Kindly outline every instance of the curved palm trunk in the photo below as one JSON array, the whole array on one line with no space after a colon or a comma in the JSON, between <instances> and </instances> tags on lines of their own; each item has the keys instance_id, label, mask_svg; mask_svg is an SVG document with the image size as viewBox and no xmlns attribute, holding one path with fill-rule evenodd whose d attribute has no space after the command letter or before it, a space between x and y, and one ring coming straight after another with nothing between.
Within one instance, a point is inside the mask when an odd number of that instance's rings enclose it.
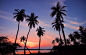
<instances>
[{"instance_id":1,"label":"curved palm trunk","mask_svg":"<svg viewBox=\"0 0 86 55\"><path fill-rule=\"evenodd\" d=\"M28 37L30 30L29 28L29 31L27 35L27 38L25 43L25 47L23 48L26 48L26 45ZM24 54L27 54L25 52L24 50ZM29 49L30 55L31 53Z\"/></svg>"},{"instance_id":2,"label":"curved palm trunk","mask_svg":"<svg viewBox=\"0 0 86 55\"><path fill-rule=\"evenodd\" d=\"M62 26L62 31L65 43L65 55L66 55L67 50L66 52L66 45L67 47L66 42L65 34Z\"/></svg>"},{"instance_id":3,"label":"curved palm trunk","mask_svg":"<svg viewBox=\"0 0 86 55\"><path fill-rule=\"evenodd\" d=\"M40 53L40 49L41 39L41 35L39 38L39 52L37 53Z\"/></svg>"},{"instance_id":4,"label":"curved palm trunk","mask_svg":"<svg viewBox=\"0 0 86 55\"><path fill-rule=\"evenodd\" d=\"M15 45L16 43L16 42L19 30L19 26L20 22L18 22L18 28L15 40ZM15 55L15 48L14 50L14 55Z\"/></svg>"}]
</instances>

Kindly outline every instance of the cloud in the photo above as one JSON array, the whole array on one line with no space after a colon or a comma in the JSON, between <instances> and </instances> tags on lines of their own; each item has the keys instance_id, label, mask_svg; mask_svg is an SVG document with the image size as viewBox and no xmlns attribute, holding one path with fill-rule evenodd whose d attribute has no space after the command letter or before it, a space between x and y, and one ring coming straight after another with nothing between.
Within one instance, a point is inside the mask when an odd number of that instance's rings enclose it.
<instances>
[{"instance_id":1,"label":"cloud","mask_svg":"<svg viewBox=\"0 0 86 55\"><path fill-rule=\"evenodd\" d=\"M15 20L11 19L14 17L10 17L6 16L0 15L0 17L10 21L17 21ZM52 27L48 24L45 24L48 22L40 21L39 20L40 23L39 24L43 26L50 27ZM12 14L4 11L0 11L1 13L2 15L2 13L5 14L10 15L11 16ZM23 22L20 23L20 24L25 27L27 27L27 24Z\"/></svg>"},{"instance_id":2,"label":"cloud","mask_svg":"<svg viewBox=\"0 0 86 55\"><path fill-rule=\"evenodd\" d=\"M12 17L7 17L7 16L0 15L0 17L10 21L15 21L10 18Z\"/></svg>"},{"instance_id":3,"label":"cloud","mask_svg":"<svg viewBox=\"0 0 86 55\"><path fill-rule=\"evenodd\" d=\"M39 25L45 26L48 27L52 27L48 24L45 24L48 22L40 21L39 20Z\"/></svg>"},{"instance_id":4,"label":"cloud","mask_svg":"<svg viewBox=\"0 0 86 55\"><path fill-rule=\"evenodd\" d=\"M79 23L77 22L71 21L66 19L64 20L72 24L78 25L82 25L86 23L86 21L80 23L79 21Z\"/></svg>"},{"instance_id":5,"label":"cloud","mask_svg":"<svg viewBox=\"0 0 86 55\"><path fill-rule=\"evenodd\" d=\"M79 19L76 17L73 18L69 16L65 16L65 18L75 20Z\"/></svg>"},{"instance_id":6,"label":"cloud","mask_svg":"<svg viewBox=\"0 0 86 55\"><path fill-rule=\"evenodd\" d=\"M12 14L4 11L0 11L0 13L9 15L13 15Z\"/></svg>"},{"instance_id":7,"label":"cloud","mask_svg":"<svg viewBox=\"0 0 86 55\"><path fill-rule=\"evenodd\" d=\"M78 29L80 28L73 25L66 23L63 25L72 29Z\"/></svg>"},{"instance_id":8,"label":"cloud","mask_svg":"<svg viewBox=\"0 0 86 55\"><path fill-rule=\"evenodd\" d=\"M49 36L43 36L49 39L53 40L55 38L53 38Z\"/></svg>"}]
</instances>

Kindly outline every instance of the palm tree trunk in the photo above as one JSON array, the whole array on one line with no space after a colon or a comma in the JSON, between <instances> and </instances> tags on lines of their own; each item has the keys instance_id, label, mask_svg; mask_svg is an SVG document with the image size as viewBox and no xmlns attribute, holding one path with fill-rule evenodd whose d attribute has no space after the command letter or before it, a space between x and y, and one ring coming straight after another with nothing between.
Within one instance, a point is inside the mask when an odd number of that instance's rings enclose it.
<instances>
[{"instance_id":1,"label":"palm tree trunk","mask_svg":"<svg viewBox=\"0 0 86 55\"><path fill-rule=\"evenodd\" d=\"M60 41L61 43L61 37L60 32L59 30ZM61 44L61 46L62 46L62 45Z\"/></svg>"},{"instance_id":2,"label":"palm tree trunk","mask_svg":"<svg viewBox=\"0 0 86 55\"><path fill-rule=\"evenodd\" d=\"M24 55L26 54L25 51L25 45L24 48Z\"/></svg>"},{"instance_id":3,"label":"palm tree trunk","mask_svg":"<svg viewBox=\"0 0 86 55\"><path fill-rule=\"evenodd\" d=\"M40 52L40 47L41 39L41 35L39 38L39 54Z\"/></svg>"},{"instance_id":4,"label":"palm tree trunk","mask_svg":"<svg viewBox=\"0 0 86 55\"><path fill-rule=\"evenodd\" d=\"M66 45L67 47L66 42L65 34L62 26L62 31L65 43L65 55L66 55L67 50L66 52Z\"/></svg>"},{"instance_id":5,"label":"palm tree trunk","mask_svg":"<svg viewBox=\"0 0 86 55\"><path fill-rule=\"evenodd\" d=\"M16 42L19 30L19 26L20 22L18 22L18 28L15 40L15 45L16 43ZM15 48L14 50L14 55L15 55Z\"/></svg>"},{"instance_id":6,"label":"palm tree trunk","mask_svg":"<svg viewBox=\"0 0 86 55\"><path fill-rule=\"evenodd\" d=\"M62 27L63 38L64 36L65 45L66 47L66 41L65 34L63 29Z\"/></svg>"},{"instance_id":7,"label":"palm tree trunk","mask_svg":"<svg viewBox=\"0 0 86 55\"><path fill-rule=\"evenodd\" d=\"M60 48L60 55L62 55L62 43L61 43ZM59 30L60 42L61 42L61 36L60 32Z\"/></svg>"},{"instance_id":8,"label":"palm tree trunk","mask_svg":"<svg viewBox=\"0 0 86 55\"><path fill-rule=\"evenodd\" d=\"M27 35L27 38L25 43L25 47L26 49L26 45L28 37L30 30L29 28L29 31ZM29 49L30 55L31 53ZM26 53L25 52L25 54L26 54Z\"/></svg>"}]
</instances>

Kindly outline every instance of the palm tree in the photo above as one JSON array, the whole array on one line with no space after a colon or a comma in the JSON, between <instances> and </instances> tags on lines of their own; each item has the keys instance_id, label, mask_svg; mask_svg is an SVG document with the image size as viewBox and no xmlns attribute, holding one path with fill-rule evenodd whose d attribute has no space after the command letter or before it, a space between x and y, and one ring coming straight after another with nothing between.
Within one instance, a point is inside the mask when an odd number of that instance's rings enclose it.
<instances>
[{"instance_id":1,"label":"palm tree","mask_svg":"<svg viewBox=\"0 0 86 55\"><path fill-rule=\"evenodd\" d=\"M55 47L55 40L53 40L52 43Z\"/></svg>"},{"instance_id":2,"label":"palm tree","mask_svg":"<svg viewBox=\"0 0 86 55\"><path fill-rule=\"evenodd\" d=\"M37 19L38 17L39 16L35 16L34 13L31 13L31 16L28 16L27 14L28 19L25 20L28 22L29 30L28 32L26 41L25 46L26 48L26 45L29 33L32 27L35 28L35 25L39 25L37 24L39 23ZM30 50L29 52L31 53Z\"/></svg>"},{"instance_id":3,"label":"palm tree","mask_svg":"<svg viewBox=\"0 0 86 55\"><path fill-rule=\"evenodd\" d=\"M52 22L53 27L52 25L53 28L54 26L54 30L59 31L60 40L61 42L61 37L60 30L61 26L60 28L61 25L58 20L54 20L54 22ZM57 39L57 38L56 37L56 39ZM62 46L62 45L61 44L61 46Z\"/></svg>"},{"instance_id":4,"label":"palm tree","mask_svg":"<svg viewBox=\"0 0 86 55\"><path fill-rule=\"evenodd\" d=\"M16 44L17 36L18 36L19 28L20 21L23 22L24 18L25 16L26 18L25 11L24 9L18 10L20 9L15 9L16 13L13 13L13 16L15 14L14 18L16 18L16 20L18 23L18 28L15 40L15 44ZM15 53L13 54L15 55Z\"/></svg>"},{"instance_id":5,"label":"palm tree","mask_svg":"<svg viewBox=\"0 0 86 55\"><path fill-rule=\"evenodd\" d=\"M79 42L76 41L76 38L74 34L70 34L69 37L73 43L75 45L79 45Z\"/></svg>"},{"instance_id":6,"label":"palm tree","mask_svg":"<svg viewBox=\"0 0 86 55\"><path fill-rule=\"evenodd\" d=\"M86 28L81 26L80 25L79 30L81 37L81 41L82 43L86 43Z\"/></svg>"},{"instance_id":7,"label":"palm tree","mask_svg":"<svg viewBox=\"0 0 86 55\"><path fill-rule=\"evenodd\" d=\"M19 38L22 39L20 41L22 42L23 41L25 45L26 39L24 35L23 37ZM25 55L25 46L24 47L24 55Z\"/></svg>"},{"instance_id":8,"label":"palm tree","mask_svg":"<svg viewBox=\"0 0 86 55\"><path fill-rule=\"evenodd\" d=\"M38 37L39 35L39 52L40 54L40 50L41 38L41 34L43 37L45 30L42 29L45 29L39 26L39 28L37 28L36 32L37 30L37 33Z\"/></svg>"},{"instance_id":9,"label":"palm tree","mask_svg":"<svg viewBox=\"0 0 86 55\"><path fill-rule=\"evenodd\" d=\"M56 7L52 7L51 9L53 10L50 16L49 16L54 17L56 15L56 19L55 20L58 20L58 21L61 24L62 32L63 33L64 41L65 41L65 46L66 46L66 38L65 38L65 33L64 33L63 27L64 28L64 25L62 23L63 22L63 16L62 15L66 16L66 14L62 12L67 10L64 10L64 9L66 6L63 6L61 7L59 2L57 3ZM57 21L56 22L57 22Z\"/></svg>"}]
</instances>

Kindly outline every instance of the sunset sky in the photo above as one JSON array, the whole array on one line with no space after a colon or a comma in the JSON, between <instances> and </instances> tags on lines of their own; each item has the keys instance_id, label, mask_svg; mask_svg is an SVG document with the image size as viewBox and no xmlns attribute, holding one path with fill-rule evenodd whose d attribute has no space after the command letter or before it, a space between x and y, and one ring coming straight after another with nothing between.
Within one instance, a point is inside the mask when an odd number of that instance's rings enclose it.
<instances>
[{"instance_id":1,"label":"sunset sky","mask_svg":"<svg viewBox=\"0 0 86 55\"><path fill-rule=\"evenodd\" d=\"M58 31L55 31L51 24L53 21L55 19L50 17L50 13L52 12L51 7L56 5L58 1L59 1L62 7L64 5L68 7L64 8L68 11L66 12L67 16L65 17L64 18L65 24L64 22L65 27L64 29L66 37L67 39L69 34L75 32L73 31L77 31L80 25L86 27L86 0L4 0L0 0L0 36L8 36L8 39L9 37L11 41L14 42L16 35L18 27L18 21L17 23L16 19L13 18L14 14L13 16L14 11L15 13L14 9L25 9L25 13L26 15L30 15L33 11L38 17L39 22L40 20L39 25L36 25L36 27L31 29L31 31L28 37L27 47L28 46L30 48L38 48L39 44L39 38L36 34L36 29L40 26L46 29L44 30L46 31L44 36L42 36L41 41L41 48L45 48L43 49L48 48L46 49L51 48L52 48L53 44L52 45L52 40L56 38L57 37L59 37ZM25 38L29 29L29 27L27 25L28 23L24 21L25 22L21 22L20 24L18 37L17 42L21 44L23 46L24 46L23 42L20 42L20 38L21 36L25 36ZM62 36L62 33L61 34Z\"/></svg>"}]
</instances>

